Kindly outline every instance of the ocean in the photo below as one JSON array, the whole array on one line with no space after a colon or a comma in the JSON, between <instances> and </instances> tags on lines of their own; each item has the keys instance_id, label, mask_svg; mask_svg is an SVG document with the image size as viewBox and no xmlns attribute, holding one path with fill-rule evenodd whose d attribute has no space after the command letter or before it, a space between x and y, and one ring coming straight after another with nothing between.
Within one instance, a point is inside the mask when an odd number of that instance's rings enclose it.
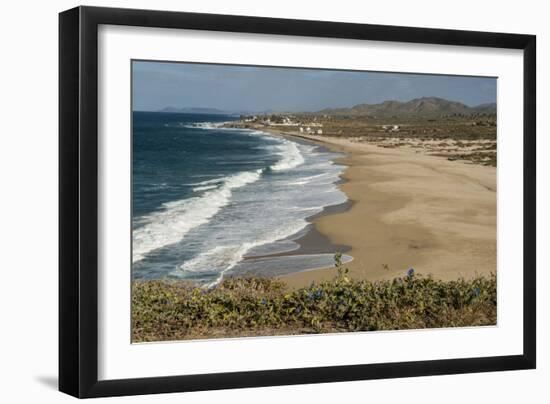
<instances>
[{"instance_id":1,"label":"ocean","mask_svg":"<svg viewBox=\"0 0 550 404\"><path fill-rule=\"evenodd\" d=\"M282 138L258 130L222 128L222 123L237 119L233 116L144 112L133 112L132 177L132 275L134 279L179 279L192 281L205 285L215 285L225 277L250 274L263 275L277 275L333 265L333 251L311 254L301 254L296 240L312 229L309 219L327 207L345 203L348 197L336 186L345 167L332 162L341 155L309 143Z\"/></svg>"}]
</instances>

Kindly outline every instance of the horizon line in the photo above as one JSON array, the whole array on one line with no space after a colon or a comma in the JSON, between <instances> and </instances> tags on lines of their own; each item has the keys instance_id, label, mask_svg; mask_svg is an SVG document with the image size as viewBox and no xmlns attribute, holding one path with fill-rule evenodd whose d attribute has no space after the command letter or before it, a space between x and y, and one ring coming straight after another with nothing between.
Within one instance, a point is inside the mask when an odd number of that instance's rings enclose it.
<instances>
[{"instance_id":1,"label":"horizon line","mask_svg":"<svg viewBox=\"0 0 550 404\"><path fill-rule=\"evenodd\" d=\"M362 105L378 105L390 102L406 103L422 99L430 98L459 103L469 108L474 108L486 105L497 105L496 99L494 102L485 102L473 105L460 101L450 99L436 96L424 96L420 97L415 97L405 101L401 101L394 99L389 99L376 103L370 103L366 102L357 104L350 106L337 106L327 107L317 110L299 110L295 111L287 110L274 110L270 112L270 108L265 108L264 110L256 111L240 111L240 112L263 114L270 113L311 113L320 112L327 109L350 109ZM229 111L227 109L213 106L180 106L168 105L158 109L140 110L136 110L132 108L132 112L163 112L162 110L171 108L178 109L211 109L226 112L234 113L239 111Z\"/></svg>"}]
</instances>

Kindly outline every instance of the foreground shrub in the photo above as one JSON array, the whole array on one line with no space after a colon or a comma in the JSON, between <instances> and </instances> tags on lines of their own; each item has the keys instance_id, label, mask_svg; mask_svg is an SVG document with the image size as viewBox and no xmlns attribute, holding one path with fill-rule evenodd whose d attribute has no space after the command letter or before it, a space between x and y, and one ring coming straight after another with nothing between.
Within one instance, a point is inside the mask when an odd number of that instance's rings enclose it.
<instances>
[{"instance_id":1,"label":"foreground shrub","mask_svg":"<svg viewBox=\"0 0 550 404\"><path fill-rule=\"evenodd\" d=\"M295 290L288 290L284 283L276 279L251 277L226 279L215 288L208 290L189 283L161 281L135 281L133 285L132 306L133 342L225 337L385 330L488 325L496 325L496 275L467 280L443 281L417 275L412 268L401 278L375 282L354 280L349 278L337 254L335 258L338 274L334 279Z\"/></svg>"}]
</instances>

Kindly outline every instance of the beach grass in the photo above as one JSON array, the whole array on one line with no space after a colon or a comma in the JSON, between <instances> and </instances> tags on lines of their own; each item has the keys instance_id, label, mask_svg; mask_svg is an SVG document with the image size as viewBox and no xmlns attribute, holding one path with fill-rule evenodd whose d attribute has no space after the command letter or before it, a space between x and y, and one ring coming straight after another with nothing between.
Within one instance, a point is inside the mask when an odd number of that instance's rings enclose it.
<instances>
[{"instance_id":1,"label":"beach grass","mask_svg":"<svg viewBox=\"0 0 550 404\"><path fill-rule=\"evenodd\" d=\"M334 279L294 290L288 289L285 283L277 279L256 277L228 278L214 288L206 289L187 282L151 281L135 281L133 285L132 308L132 341L139 342L232 337L325 333L360 331L393 330L492 325L496 324L496 276L478 277L467 280L442 281L416 274L411 268L401 277L390 280L374 282L350 279L337 254L335 258L338 274Z\"/></svg>"}]
</instances>

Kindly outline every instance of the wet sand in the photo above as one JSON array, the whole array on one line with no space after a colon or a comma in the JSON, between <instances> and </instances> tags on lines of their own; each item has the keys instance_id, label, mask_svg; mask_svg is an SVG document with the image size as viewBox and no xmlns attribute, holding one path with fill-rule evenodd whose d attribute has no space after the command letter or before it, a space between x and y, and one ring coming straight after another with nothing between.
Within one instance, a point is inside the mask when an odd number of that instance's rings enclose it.
<instances>
[{"instance_id":1,"label":"wet sand","mask_svg":"<svg viewBox=\"0 0 550 404\"><path fill-rule=\"evenodd\" d=\"M329 252L334 253L338 252L343 253L348 253L351 247L346 245L333 243L327 236L318 231L315 222L319 218L323 216L345 212L351 207L352 202L348 200L342 204L325 207L323 211L308 218L307 221L312 224L303 231L304 234L296 238L293 236L289 238L298 245L296 249L279 253L263 255L257 255L245 257L245 260L249 260L297 255L320 254L325 254Z\"/></svg>"}]
</instances>

